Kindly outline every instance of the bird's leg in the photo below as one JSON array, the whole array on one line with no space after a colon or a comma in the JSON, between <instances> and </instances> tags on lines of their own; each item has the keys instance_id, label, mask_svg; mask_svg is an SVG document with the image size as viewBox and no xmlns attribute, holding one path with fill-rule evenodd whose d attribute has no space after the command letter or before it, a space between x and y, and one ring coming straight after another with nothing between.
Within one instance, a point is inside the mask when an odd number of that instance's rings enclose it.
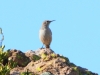
<instances>
[{"instance_id":1,"label":"bird's leg","mask_svg":"<svg viewBox=\"0 0 100 75\"><path fill-rule=\"evenodd\" d=\"M46 45L46 48L50 48L50 46L48 45Z\"/></svg>"},{"instance_id":2,"label":"bird's leg","mask_svg":"<svg viewBox=\"0 0 100 75\"><path fill-rule=\"evenodd\" d=\"M42 50L44 45L44 43L41 48Z\"/></svg>"},{"instance_id":3,"label":"bird's leg","mask_svg":"<svg viewBox=\"0 0 100 75\"><path fill-rule=\"evenodd\" d=\"M50 45L46 45L46 50L49 49L50 49Z\"/></svg>"}]
</instances>

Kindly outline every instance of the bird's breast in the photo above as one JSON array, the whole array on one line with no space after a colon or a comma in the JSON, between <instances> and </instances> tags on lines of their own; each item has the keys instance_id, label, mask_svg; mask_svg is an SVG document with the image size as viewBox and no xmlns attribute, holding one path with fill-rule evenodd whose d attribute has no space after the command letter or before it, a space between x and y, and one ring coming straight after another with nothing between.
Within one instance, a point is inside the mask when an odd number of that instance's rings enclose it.
<instances>
[{"instance_id":1,"label":"bird's breast","mask_svg":"<svg viewBox=\"0 0 100 75\"><path fill-rule=\"evenodd\" d=\"M41 29L39 33L40 36L49 37L47 36L52 36L51 31L46 29Z\"/></svg>"},{"instance_id":2,"label":"bird's breast","mask_svg":"<svg viewBox=\"0 0 100 75\"><path fill-rule=\"evenodd\" d=\"M52 39L52 33L50 29L40 29L39 33L39 37L43 44L48 45L51 43Z\"/></svg>"},{"instance_id":3,"label":"bird's breast","mask_svg":"<svg viewBox=\"0 0 100 75\"><path fill-rule=\"evenodd\" d=\"M42 37L46 38L51 37L52 37L52 34L50 29L49 28L47 29L40 29L39 34L40 39Z\"/></svg>"}]
</instances>

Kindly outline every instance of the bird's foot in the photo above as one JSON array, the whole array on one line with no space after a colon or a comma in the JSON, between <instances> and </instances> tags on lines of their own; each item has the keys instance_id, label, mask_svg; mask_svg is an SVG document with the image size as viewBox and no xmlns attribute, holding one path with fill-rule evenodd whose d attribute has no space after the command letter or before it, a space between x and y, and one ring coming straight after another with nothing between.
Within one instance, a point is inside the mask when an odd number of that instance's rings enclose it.
<instances>
[{"instance_id":1,"label":"bird's foot","mask_svg":"<svg viewBox=\"0 0 100 75\"><path fill-rule=\"evenodd\" d=\"M40 49L44 49L42 46Z\"/></svg>"}]
</instances>

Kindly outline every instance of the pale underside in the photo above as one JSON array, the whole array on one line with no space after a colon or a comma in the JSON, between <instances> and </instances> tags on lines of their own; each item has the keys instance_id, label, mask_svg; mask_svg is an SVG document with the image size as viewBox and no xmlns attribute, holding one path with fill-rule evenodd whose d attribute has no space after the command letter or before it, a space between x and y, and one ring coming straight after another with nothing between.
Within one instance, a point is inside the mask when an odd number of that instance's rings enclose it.
<instances>
[{"instance_id":1,"label":"pale underside","mask_svg":"<svg viewBox=\"0 0 100 75\"><path fill-rule=\"evenodd\" d=\"M52 40L52 33L50 29L49 28L45 29L43 29L41 28L39 32L39 37L41 41L44 45L50 45L50 44Z\"/></svg>"}]
</instances>

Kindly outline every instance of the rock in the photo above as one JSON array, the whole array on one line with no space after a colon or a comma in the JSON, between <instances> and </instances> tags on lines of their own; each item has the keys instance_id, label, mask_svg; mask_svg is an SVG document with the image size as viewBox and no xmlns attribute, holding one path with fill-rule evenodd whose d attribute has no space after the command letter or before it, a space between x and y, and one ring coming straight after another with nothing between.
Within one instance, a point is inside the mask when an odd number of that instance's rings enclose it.
<instances>
[{"instance_id":1,"label":"rock","mask_svg":"<svg viewBox=\"0 0 100 75\"><path fill-rule=\"evenodd\" d=\"M13 68L10 72L10 75L20 75L20 72L24 69L21 67L15 67L17 68Z\"/></svg>"},{"instance_id":2,"label":"rock","mask_svg":"<svg viewBox=\"0 0 100 75\"><path fill-rule=\"evenodd\" d=\"M31 56L35 54L35 51L30 50L25 53L25 54L27 57Z\"/></svg>"},{"instance_id":3,"label":"rock","mask_svg":"<svg viewBox=\"0 0 100 75\"><path fill-rule=\"evenodd\" d=\"M26 57L24 53L19 50L13 49L15 50L10 50L9 52L9 56L8 57L9 61L12 60L12 61L17 63L18 66L25 67L30 61L31 60L27 57Z\"/></svg>"},{"instance_id":4,"label":"rock","mask_svg":"<svg viewBox=\"0 0 100 75\"><path fill-rule=\"evenodd\" d=\"M39 75L54 75L49 72L45 72Z\"/></svg>"},{"instance_id":5,"label":"rock","mask_svg":"<svg viewBox=\"0 0 100 75\"><path fill-rule=\"evenodd\" d=\"M54 53L54 51L50 49L39 49L35 51L36 56L37 55L40 55L44 53L49 54Z\"/></svg>"},{"instance_id":6,"label":"rock","mask_svg":"<svg viewBox=\"0 0 100 75\"><path fill-rule=\"evenodd\" d=\"M25 53L25 54L31 61L35 61L40 59L40 56L36 55L34 51L31 50Z\"/></svg>"},{"instance_id":7,"label":"rock","mask_svg":"<svg viewBox=\"0 0 100 75\"><path fill-rule=\"evenodd\" d=\"M34 74L39 75L99 75L95 73L93 73L90 71L88 69L77 66L73 63L69 61L69 59L67 57L61 56L58 54L54 53L54 51L50 49L38 49L40 50L32 51L32 50L25 53L21 52L22 51L14 50L14 51L12 50L9 55L11 58L12 56L14 61L17 62L19 62L17 63L21 66L13 68L10 72L11 73L16 73L16 72L21 74L22 73L27 71L32 73L32 75L36 75ZM26 66L23 67L23 62L25 62L28 61L28 65L27 63ZM17 55L19 55L22 57L24 58L18 60L18 59L18 57ZM17 59L17 60L14 60L15 59Z\"/></svg>"}]
</instances>

